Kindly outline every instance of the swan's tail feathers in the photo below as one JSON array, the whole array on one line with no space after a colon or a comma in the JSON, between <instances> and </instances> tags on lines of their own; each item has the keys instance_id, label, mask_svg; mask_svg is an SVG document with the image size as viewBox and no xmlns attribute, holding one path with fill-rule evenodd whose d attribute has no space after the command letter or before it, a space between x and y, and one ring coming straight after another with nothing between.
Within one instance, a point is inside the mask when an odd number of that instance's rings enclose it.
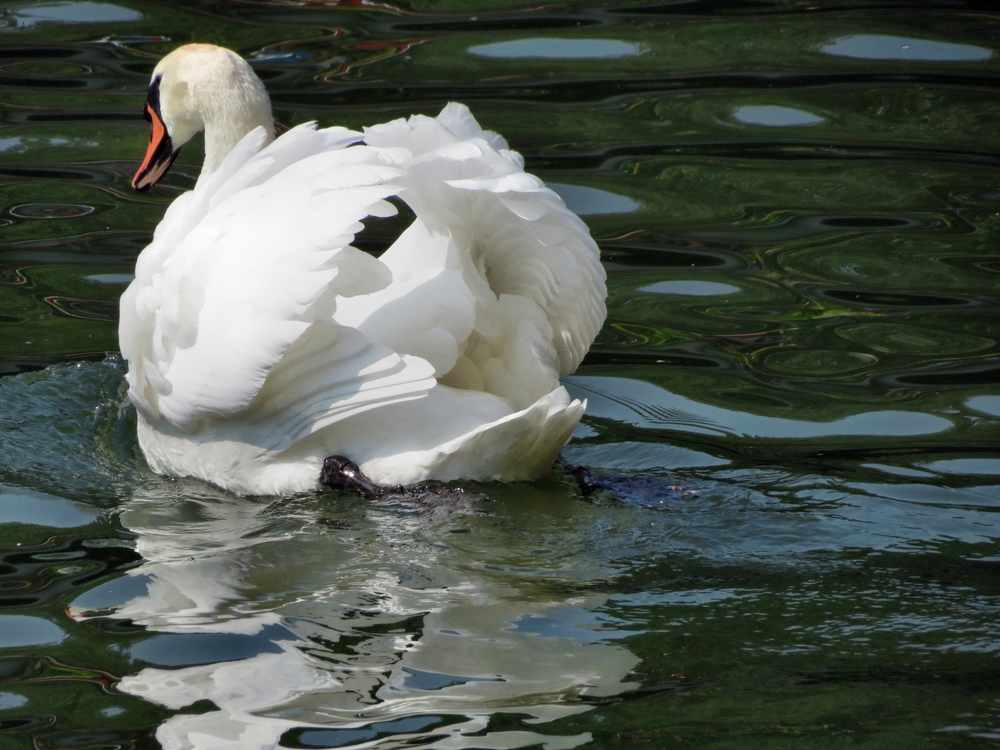
<instances>
[{"instance_id":1,"label":"swan's tail feathers","mask_svg":"<svg viewBox=\"0 0 1000 750\"><path fill-rule=\"evenodd\" d=\"M536 479L547 474L551 469L559 452L569 439L584 413L586 402L571 399L564 387L560 386L527 408L481 425L430 450L406 452L369 460L361 464L361 469L377 482L407 484L430 478L445 481L460 479L511 481Z\"/></svg>"}]
</instances>

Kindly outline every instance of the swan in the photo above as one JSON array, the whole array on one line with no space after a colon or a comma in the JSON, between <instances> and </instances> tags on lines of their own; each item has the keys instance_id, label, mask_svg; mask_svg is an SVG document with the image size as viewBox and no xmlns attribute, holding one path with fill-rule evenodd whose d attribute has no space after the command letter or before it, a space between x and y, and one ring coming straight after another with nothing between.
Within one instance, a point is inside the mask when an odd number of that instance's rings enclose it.
<instances>
[{"instance_id":1,"label":"swan","mask_svg":"<svg viewBox=\"0 0 1000 750\"><path fill-rule=\"evenodd\" d=\"M301 124L276 138L268 93L248 63L230 49L192 43L168 53L153 71L144 113L151 126L150 146L131 183L142 192L163 178L183 144L203 130L206 158L194 188L174 199L136 263L135 277L120 300L119 344L127 366L128 397L136 408L138 443L151 469L159 474L197 478L239 494L290 494L335 484L333 470L381 485L406 485L425 480L524 480L546 475L585 411L585 402L571 398L558 379L575 371L605 320L606 277L589 230L541 180L523 171L523 159L497 134L482 129L464 104L449 103L436 118L418 115L365 128L363 132ZM351 245L367 218L395 216L402 201L416 218L378 259Z\"/></svg>"}]
</instances>

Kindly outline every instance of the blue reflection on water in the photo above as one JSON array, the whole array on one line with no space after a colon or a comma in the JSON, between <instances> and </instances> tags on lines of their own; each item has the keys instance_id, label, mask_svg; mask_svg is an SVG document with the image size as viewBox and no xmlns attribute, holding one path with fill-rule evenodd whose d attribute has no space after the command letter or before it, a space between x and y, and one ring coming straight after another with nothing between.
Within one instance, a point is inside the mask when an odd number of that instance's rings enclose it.
<instances>
[{"instance_id":1,"label":"blue reflection on water","mask_svg":"<svg viewBox=\"0 0 1000 750\"><path fill-rule=\"evenodd\" d=\"M965 403L967 407L976 411L995 416L1000 416L1000 396L990 395L976 396L968 399Z\"/></svg>"},{"instance_id":2,"label":"blue reflection on water","mask_svg":"<svg viewBox=\"0 0 1000 750\"><path fill-rule=\"evenodd\" d=\"M758 415L704 404L673 393L647 382L617 377L569 377L564 381L574 398L588 399L588 416L611 419L649 429L670 430L720 436L729 435L776 439L813 438L835 436L905 436L935 434L951 429L952 423L946 418L926 413L884 410L861 413L826 422L816 422Z\"/></svg>"},{"instance_id":3,"label":"blue reflection on water","mask_svg":"<svg viewBox=\"0 0 1000 750\"><path fill-rule=\"evenodd\" d=\"M299 51L262 50L247 59L252 62L265 62L269 64L280 63L285 64L302 62L307 60L311 57L308 53Z\"/></svg>"},{"instance_id":4,"label":"blue reflection on water","mask_svg":"<svg viewBox=\"0 0 1000 750\"><path fill-rule=\"evenodd\" d=\"M91 507L82 504L32 491L7 487L0 485L0 523L15 523L56 528L71 528L85 526L94 522L99 518L99 513Z\"/></svg>"},{"instance_id":5,"label":"blue reflection on water","mask_svg":"<svg viewBox=\"0 0 1000 750\"><path fill-rule=\"evenodd\" d=\"M98 610L110 609L114 607L123 605L134 598L147 595L152 576L143 574L132 574L118 577L100 584L86 591L80 596L75 599L69 609L70 612L82 614Z\"/></svg>"},{"instance_id":6,"label":"blue reflection on water","mask_svg":"<svg viewBox=\"0 0 1000 750\"><path fill-rule=\"evenodd\" d=\"M23 28L33 26L40 22L56 22L69 24L84 23L106 23L136 21L142 19L142 14L134 10L109 3L91 2L58 2L45 4L21 6L10 11L6 22L9 27ZM4 25L0 25L0 30L4 29Z\"/></svg>"},{"instance_id":7,"label":"blue reflection on water","mask_svg":"<svg viewBox=\"0 0 1000 750\"><path fill-rule=\"evenodd\" d=\"M95 274L84 277L87 280L103 284L122 285L128 285L134 278L134 274L120 274L110 273L108 274Z\"/></svg>"},{"instance_id":8,"label":"blue reflection on water","mask_svg":"<svg viewBox=\"0 0 1000 750\"><path fill-rule=\"evenodd\" d=\"M959 61L971 61L986 60L993 56L993 51L979 46L884 35L859 34L840 38L822 47L821 51L829 55L861 59L884 60Z\"/></svg>"},{"instance_id":9,"label":"blue reflection on water","mask_svg":"<svg viewBox=\"0 0 1000 750\"><path fill-rule=\"evenodd\" d=\"M563 199L570 210L579 215L617 214L634 212L643 208L642 204L630 198L607 191L590 187L557 183L548 183L548 187L558 194Z\"/></svg>"},{"instance_id":10,"label":"blue reflection on water","mask_svg":"<svg viewBox=\"0 0 1000 750\"><path fill-rule=\"evenodd\" d=\"M456 675L419 670L403 666L402 670L407 676L404 681L404 687L427 691L434 691L471 682L503 682L503 678L495 677L477 677Z\"/></svg>"},{"instance_id":11,"label":"blue reflection on water","mask_svg":"<svg viewBox=\"0 0 1000 750\"><path fill-rule=\"evenodd\" d=\"M0 692L0 710L18 708L27 704L28 700L24 696L9 692Z\"/></svg>"},{"instance_id":12,"label":"blue reflection on water","mask_svg":"<svg viewBox=\"0 0 1000 750\"><path fill-rule=\"evenodd\" d=\"M564 39L540 37L473 46L468 49L469 53L478 56L492 58L591 59L616 58L637 55L647 50L643 45L608 39Z\"/></svg>"},{"instance_id":13,"label":"blue reflection on water","mask_svg":"<svg viewBox=\"0 0 1000 750\"><path fill-rule=\"evenodd\" d=\"M296 739L299 747L334 748L358 744L383 737L419 732L440 725L444 720L442 716L415 716L374 723L363 727L346 729L306 729Z\"/></svg>"},{"instance_id":14,"label":"blue reflection on water","mask_svg":"<svg viewBox=\"0 0 1000 750\"><path fill-rule=\"evenodd\" d=\"M576 607L568 607L549 610L545 615L528 613L520 617L504 630L515 632L525 632L548 638L565 638L586 643L591 643L625 637L635 632L608 628L620 623L607 615Z\"/></svg>"},{"instance_id":15,"label":"blue reflection on water","mask_svg":"<svg viewBox=\"0 0 1000 750\"><path fill-rule=\"evenodd\" d=\"M788 107L772 105L759 106L755 105L740 106L734 111L733 116L737 121L747 124L759 125L771 127L806 126L819 124L824 122L824 118L804 110Z\"/></svg>"},{"instance_id":16,"label":"blue reflection on water","mask_svg":"<svg viewBox=\"0 0 1000 750\"><path fill-rule=\"evenodd\" d=\"M737 287L732 285L719 282L688 280L675 280L659 282L639 288L638 291L648 293L689 296L717 296L733 294L742 291Z\"/></svg>"},{"instance_id":17,"label":"blue reflection on water","mask_svg":"<svg viewBox=\"0 0 1000 750\"><path fill-rule=\"evenodd\" d=\"M57 625L43 618L23 615L0 615L0 648L16 648L28 646L53 645L60 643L67 637L66 633Z\"/></svg>"},{"instance_id":18,"label":"blue reflection on water","mask_svg":"<svg viewBox=\"0 0 1000 750\"><path fill-rule=\"evenodd\" d=\"M296 639L292 633L280 625L264 626L257 634L199 632L162 634L135 644L128 651L134 659L162 666L174 667L207 664L247 659L265 653L281 653L284 649L275 641Z\"/></svg>"},{"instance_id":19,"label":"blue reflection on water","mask_svg":"<svg viewBox=\"0 0 1000 750\"><path fill-rule=\"evenodd\" d=\"M958 458L933 461L922 465L923 467L933 471L950 474L977 475L1000 475L1000 459L980 458Z\"/></svg>"}]
</instances>

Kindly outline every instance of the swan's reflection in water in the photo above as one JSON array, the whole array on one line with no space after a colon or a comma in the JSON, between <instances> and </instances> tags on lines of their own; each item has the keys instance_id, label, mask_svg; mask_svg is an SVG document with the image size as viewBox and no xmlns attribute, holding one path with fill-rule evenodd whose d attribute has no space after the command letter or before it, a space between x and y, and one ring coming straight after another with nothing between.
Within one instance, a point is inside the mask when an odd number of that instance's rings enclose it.
<instances>
[{"instance_id":1,"label":"swan's reflection in water","mask_svg":"<svg viewBox=\"0 0 1000 750\"><path fill-rule=\"evenodd\" d=\"M126 577L88 591L69 608L72 616L128 619L155 635L132 644L132 657L151 666L121 681L119 689L177 710L209 700L207 713L179 713L160 726L156 735L165 750L296 747L394 747L419 741L420 747L457 748L575 747L589 740L589 734L554 737L532 727L588 708L587 700L628 690L627 676L638 660L614 639L624 636L596 611L604 599L590 595L574 596L547 585L544 571L517 568L518 551L491 567L446 541L454 532L502 533L502 519L420 512L412 507L378 508L353 501L312 498L267 503L203 491L203 496L169 501L158 494L131 500L122 511L122 524L137 534L137 548L145 562ZM520 719L491 729L491 716L514 713Z\"/></svg>"}]
</instances>

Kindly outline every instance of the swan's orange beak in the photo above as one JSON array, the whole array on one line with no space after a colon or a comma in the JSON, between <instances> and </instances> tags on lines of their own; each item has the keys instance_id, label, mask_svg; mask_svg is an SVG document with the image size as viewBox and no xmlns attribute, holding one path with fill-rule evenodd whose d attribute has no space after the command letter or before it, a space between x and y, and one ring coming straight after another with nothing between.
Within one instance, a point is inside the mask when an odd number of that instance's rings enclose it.
<instances>
[{"instance_id":1,"label":"swan's orange beak","mask_svg":"<svg viewBox=\"0 0 1000 750\"><path fill-rule=\"evenodd\" d=\"M150 91L150 95L145 106L144 118L152 124L150 140L144 159L133 177L132 186L137 192L144 192L157 183L169 169L177 155L172 146L172 142L159 112L158 81L156 81Z\"/></svg>"}]
</instances>

